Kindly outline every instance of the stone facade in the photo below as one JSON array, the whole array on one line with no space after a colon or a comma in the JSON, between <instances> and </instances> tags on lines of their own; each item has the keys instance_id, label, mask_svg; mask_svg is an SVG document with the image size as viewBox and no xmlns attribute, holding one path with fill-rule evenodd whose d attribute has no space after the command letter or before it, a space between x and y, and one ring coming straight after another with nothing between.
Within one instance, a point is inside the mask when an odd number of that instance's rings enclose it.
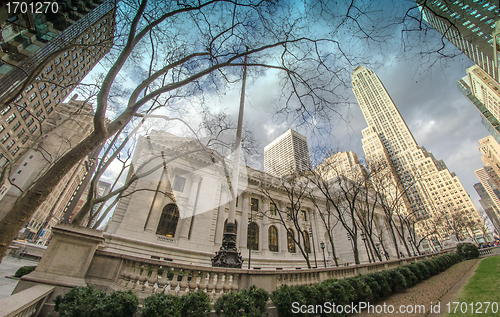
<instances>
[{"instance_id":1,"label":"stone facade","mask_svg":"<svg viewBox=\"0 0 500 317\"><path fill-rule=\"evenodd\" d=\"M108 224L104 234L105 240L103 250L141 258L162 260L196 265L209 266L212 258L221 245L224 227L228 214L230 197L223 166L214 159L215 154L201 147L196 140L177 137L171 134L153 131L149 137L140 137L133 159L133 168L128 177L140 176L125 193ZM244 259L243 267L248 268L249 251L247 247L250 218L253 223L252 234L255 238L251 253L251 269L308 268L298 246L294 252L289 252L287 233L283 223L275 217L268 216L272 213L271 199L276 205L278 210L285 210L290 204L289 195L278 186L264 192L261 187L264 182L271 182L278 179L264 173L247 167L240 169L239 194L236 212L237 245ZM323 265L323 255L320 246L322 241L328 245L325 230L316 212L313 202L305 199L301 206L300 231L309 233L310 249L309 258L313 267ZM351 246L345 230L338 224L335 228L334 239L337 256L341 264L354 262ZM396 258L392 240L387 234L384 244L391 258ZM324 253L327 266L334 266L331 248L327 246ZM361 261L369 262L363 242L360 238L359 245ZM375 227L383 228L382 210L376 210ZM277 231L277 250L271 243L274 227ZM176 208L177 219L169 218L169 208ZM291 229L297 238L298 233L295 227ZM191 154L178 155L180 150ZM291 223L285 222L290 229Z\"/></svg>"}]
</instances>

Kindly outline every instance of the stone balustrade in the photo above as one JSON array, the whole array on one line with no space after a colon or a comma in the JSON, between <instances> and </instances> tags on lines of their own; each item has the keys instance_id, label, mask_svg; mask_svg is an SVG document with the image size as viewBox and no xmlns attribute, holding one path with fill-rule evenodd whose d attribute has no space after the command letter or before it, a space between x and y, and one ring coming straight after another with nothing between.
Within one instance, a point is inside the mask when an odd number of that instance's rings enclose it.
<instances>
[{"instance_id":1,"label":"stone balustrade","mask_svg":"<svg viewBox=\"0 0 500 317\"><path fill-rule=\"evenodd\" d=\"M96 285L109 290L132 290L141 298L160 292L180 296L190 292L201 290L208 294L212 301L216 301L222 294L248 288L253 285L271 292L283 285L313 285L328 279L340 279L384 270L433 257L438 254L428 255L396 260L347 266L324 268L293 270L256 270L221 268L188 265L153 259L147 259L117 254L112 252L97 250L85 278L87 283Z\"/></svg>"},{"instance_id":2,"label":"stone balustrade","mask_svg":"<svg viewBox=\"0 0 500 317\"><path fill-rule=\"evenodd\" d=\"M5 317L24 317L37 316L44 304L46 300L54 290L54 286L40 284L32 287L6 298L0 299L0 316Z\"/></svg>"},{"instance_id":3,"label":"stone balustrade","mask_svg":"<svg viewBox=\"0 0 500 317\"><path fill-rule=\"evenodd\" d=\"M496 247L492 247L480 249L479 250L480 257L485 257L495 255L500 255L500 246L494 246Z\"/></svg>"}]
</instances>

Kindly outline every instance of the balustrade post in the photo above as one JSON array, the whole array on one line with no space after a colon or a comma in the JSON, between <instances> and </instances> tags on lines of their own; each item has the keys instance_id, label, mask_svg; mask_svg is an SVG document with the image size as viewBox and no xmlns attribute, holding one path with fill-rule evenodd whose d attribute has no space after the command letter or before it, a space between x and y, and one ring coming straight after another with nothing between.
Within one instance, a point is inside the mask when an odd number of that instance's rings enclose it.
<instances>
[{"instance_id":1,"label":"balustrade post","mask_svg":"<svg viewBox=\"0 0 500 317\"><path fill-rule=\"evenodd\" d=\"M186 294L187 292L188 284L188 280L189 274L191 271L182 269L184 270L183 271L182 279L180 282L179 287L180 285L180 290L179 295L181 296Z\"/></svg>"},{"instance_id":2,"label":"balustrade post","mask_svg":"<svg viewBox=\"0 0 500 317\"><path fill-rule=\"evenodd\" d=\"M170 283L170 294L172 295L176 295L176 289L179 283L178 282L178 276L180 269L176 268L174 268L174 273L172 279Z\"/></svg>"}]
</instances>

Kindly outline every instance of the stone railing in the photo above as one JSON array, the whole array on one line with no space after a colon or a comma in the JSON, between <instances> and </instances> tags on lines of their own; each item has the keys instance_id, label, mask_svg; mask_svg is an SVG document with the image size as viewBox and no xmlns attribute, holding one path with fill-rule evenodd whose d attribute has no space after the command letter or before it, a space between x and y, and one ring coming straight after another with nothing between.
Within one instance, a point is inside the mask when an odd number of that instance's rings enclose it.
<instances>
[{"instance_id":1,"label":"stone railing","mask_svg":"<svg viewBox=\"0 0 500 317\"><path fill-rule=\"evenodd\" d=\"M44 304L46 300L56 288L53 286L39 284L6 298L0 299L0 316L4 317L24 317L37 316Z\"/></svg>"},{"instance_id":2,"label":"stone railing","mask_svg":"<svg viewBox=\"0 0 500 317\"><path fill-rule=\"evenodd\" d=\"M212 302L218 299L222 294L248 288L252 285L263 288L270 293L282 285L309 285L316 284L328 279L340 279L363 274L375 272L426 259L438 255L436 254L389 261L366 264L337 267L314 269L288 270L255 270L222 268L195 266L151 259L146 259L123 255L97 250L85 278L87 283L105 287L109 290L131 290L138 294L141 299L155 293L161 292L180 296L187 293L201 290L208 294Z\"/></svg>"},{"instance_id":3,"label":"stone railing","mask_svg":"<svg viewBox=\"0 0 500 317\"><path fill-rule=\"evenodd\" d=\"M496 255L500 255L500 246L496 246L494 247L479 249L479 251L480 257L486 257Z\"/></svg>"}]
</instances>

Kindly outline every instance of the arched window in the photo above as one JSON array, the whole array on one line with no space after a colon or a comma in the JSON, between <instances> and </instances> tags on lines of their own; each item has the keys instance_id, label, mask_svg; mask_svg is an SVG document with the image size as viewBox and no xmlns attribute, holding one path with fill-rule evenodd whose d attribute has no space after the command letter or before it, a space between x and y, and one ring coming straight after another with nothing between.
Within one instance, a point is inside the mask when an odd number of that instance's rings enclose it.
<instances>
[{"instance_id":1,"label":"arched window","mask_svg":"<svg viewBox=\"0 0 500 317\"><path fill-rule=\"evenodd\" d=\"M295 253L296 252L294 238L294 233L292 229L288 229L287 236L288 251L291 253Z\"/></svg>"},{"instance_id":2,"label":"arched window","mask_svg":"<svg viewBox=\"0 0 500 317\"><path fill-rule=\"evenodd\" d=\"M174 237L176 230L177 225L179 218L179 212L177 206L174 204L167 204L163 209L157 229L156 234L169 237Z\"/></svg>"},{"instance_id":3,"label":"arched window","mask_svg":"<svg viewBox=\"0 0 500 317\"><path fill-rule=\"evenodd\" d=\"M303 231L304 244L304 248L306 253L311 253L310 241L308 232L307 231Z\"/></svg>"},{"instance_id":4,"label":"arched window","mask_svg":"<svg viewBox=\"0 0 500 317\"><path fill-rule=\"evenodd\" d=\"M251 222L248 227L247 244L247 248L253 250L258 250L259 248L258 244L259 242L259 228L257 224L253 222Z\"/></svg>"},{"instance_id":5,"label":"arched window","mask_svg":"<svg viewBox=\"0 0 500 317\"><path fill-rule=\"evenodd\" d=\"M269 249L269 250L274 252L278 252L278 231L276 227L274 226L270 226L268 231Z\"/></svg>"}]
</instances>

